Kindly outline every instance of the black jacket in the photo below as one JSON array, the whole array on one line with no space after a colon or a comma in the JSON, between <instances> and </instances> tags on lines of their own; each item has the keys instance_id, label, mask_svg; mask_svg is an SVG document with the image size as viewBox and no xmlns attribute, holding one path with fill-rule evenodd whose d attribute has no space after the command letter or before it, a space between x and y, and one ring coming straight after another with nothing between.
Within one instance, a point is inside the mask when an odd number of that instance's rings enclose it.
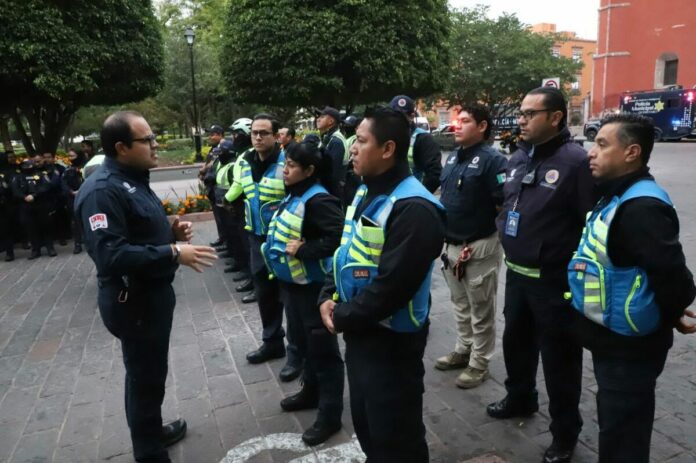
<instances>
[{"instance_id":1,"label":"black jacket","mask_svg":"<svg viewBox=\"0 0 696 463\"><path fill-rule=\"evenodd\" d=\"M610 228L608 240L608 253L613 265L620 267L640 267L646 271L649 283L655 294L657 303L662 313L662 327L648 336L622 336L611 331L577 313L578 327L583 343L588 349L608 355L624 357L637 356L659 355L671 347L673 340L673 327L696 296L693 275L686 266L685 257L679 239L679 221L674 208L659 200L652 198L636 198L621 205L616 212ZM599 187L602 198L596 207L601 209L613 196L619 196L638 180L653 178L646 169L603 183Z\"/></svg>"},{"instance_id":2,"label":"black jacket","mask_svg":"<svg viewBox=\"0 0 696 463\"><path fill-rule=\"evenodd\" d=\"M423 172L422 183L432 194L436 191L440 185L440 178L442 170L442 154L439 146L430 133L424 133L417 136L413 146L413 161L416 168Z\"/></svg>"},{"instance_id":3,"label":"black jacket","mask_svg":"<svg viewBox=\"0 0 696 463\"><path fill-rule=\"evenodd\" d=\"M349 302L336 304L333 319L336 331L345 332L347 338L352 333L362 333L385 329L380 327L378 323L396 312L411 300L429 271L434 260L440 254L445 234L444 214L428 201L420 198L408 198L396 202L385 227L385 239L376 278ZM356 214L360 214L377 196L388 194L405 178L410 174L408 164L404 161L377 177L364 179L368 192ZM319 304L331 298L335 290L333 275L329 275L319 297Z\"/></svg>"},{"instance_id":4,"label":"black jacket","mask_svg":"<svg viewBox=\"0 0 696 463\"><path fill-rule=\"evenodd\" d=\"M332 180L331 185L325 185L326 188L334 195L341 197L342 195L342 186L345 175L345 169L343 164L345 153L345 144L337 137L332 137L338 130L338 126L326 132L322 137L322 145L325 151L330 157L332 161Z\"/></svg>"},{"instance_id":5,"label":"black jacket","mask_svg":"<svg viewBox=\"0 0 696 463\"><path fill-rule=\"evenodd\" d=\"M570 139L570 133L566 129L544 144L532 146L519 143L519 149L511 156L507 166L503 208L496 221L506 257L510 262L527 267L539 268L548 270L552 273L563 272L578 244L587 213L595 204L594 184L589 167L587 153ZM512 237L505 233L508 212L512 209L517 201L516 211L520 214L517 237ZM530 184L522 184L527 173L531 178Z\"/></svg>"},{"instance_id":6,"label":"black jacket","mask_svg":"<svg viewBox=\"0 0 696 463\"><path fill-rule=\"evenodd\" d=\"M305 203L305 211L302 229L302 236L305 242L298 250L296 257L301 260L315 260L331 257L340 244L343 226L343 216L340 201L332 195L326 194L317 194ZM300 196L316 183L316 179L311 177L286 188L287 192L294 196Z\"/></svg>"}]
</instances>

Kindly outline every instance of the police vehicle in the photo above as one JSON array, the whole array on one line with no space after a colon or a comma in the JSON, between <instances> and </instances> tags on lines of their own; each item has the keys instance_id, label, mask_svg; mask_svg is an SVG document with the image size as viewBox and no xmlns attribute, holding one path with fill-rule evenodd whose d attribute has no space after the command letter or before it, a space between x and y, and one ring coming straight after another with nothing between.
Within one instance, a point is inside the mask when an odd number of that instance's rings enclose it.
<instances>
[{"instance_id":1,"label":"police vehicle","mask_svg":"<svg viewBox=\"0 0 696 463\"><path fill-rule=\"evenodd\" d=\"M695 131L696 101L696 88L686 89L679 87L671 87L664 90L652 90L622 93L619 107L620 111L643 115L652 118L656 128L655 140L678 140L691 135Z\"/></svg>"}]
</instances>

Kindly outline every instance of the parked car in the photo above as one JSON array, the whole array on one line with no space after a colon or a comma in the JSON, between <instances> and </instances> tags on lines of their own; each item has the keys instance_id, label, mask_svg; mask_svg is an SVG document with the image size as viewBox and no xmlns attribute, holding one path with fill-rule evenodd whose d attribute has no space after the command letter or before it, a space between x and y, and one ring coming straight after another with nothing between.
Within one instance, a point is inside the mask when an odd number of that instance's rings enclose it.
<instances>
[{"instance_id":1,"label":"parked car","mask_svg":"<svg viewBox=\"0 0 696 463\"><path fill-rule=\"evenodd\" d=\"M452 124L446 124L439 127L432 132L433 137L443 151L450 151L456 148L454 137L455 126Z\"/></svg>"},{"instance_id":2,"label":"parked car","mask_svg":"<svg viewBox=\"0 0 696 463\"><path fill-rule=\"evenodd\" d=\"M587 141L592 142L594 141L600 127L600 119L590 119L584 125L583 133L587 140Z\"/></svg>"}]
</instances>

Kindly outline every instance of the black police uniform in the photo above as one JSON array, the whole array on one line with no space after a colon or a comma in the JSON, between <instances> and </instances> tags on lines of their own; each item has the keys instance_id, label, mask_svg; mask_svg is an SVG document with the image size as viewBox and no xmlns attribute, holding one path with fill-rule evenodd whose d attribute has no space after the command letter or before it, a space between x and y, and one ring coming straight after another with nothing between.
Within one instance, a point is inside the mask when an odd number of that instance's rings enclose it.
<instances>
[{"instance_id":1,"label":"black police uniform","mask_svg":"<svg viewBox=\"0 0 696 463\"><path fill-rule=\"evenodd\" d=\"M249 266L250 254L249 241L246 235L245 226L245 213L243 196L242 194L228 205L231 207L228 211L229 215L229 223L226 228L231 246L230 250L238 271L244 274L249 274ZM249 149L249 145L239 144L235 141L232 161L233 163ZM234 181L234 165L228 172L228 178L231 186Z\"/></svg>"},{"instance_id":2,"label":"black police uniform","mask_svg":"<svg viewBox=\"0 0 696 463\"><path fill-rule=\"evenodd\" d=\"M568 130L564 130L545 144L530 146L522 143L507 163L504 206L496 222L508 264L505 293L503 347L507 376L505 383L510 408L522 408L533 412L537 407L536 374L540 352L549 400L550 430L556 443L564 447L574 445L583 423L578 410L581 386L582 348L571 326L573 311L563 294L568 290L566 267L578 243L587 213L594 205L593 183L586 152L571 140Z\"/></svg>"},{"instance_id":3,"label":"black police uniform","mask_svg":"<svg viewBox=\"0 0 696 463\"><path fill-rule=\"evenodd\" d=\"M326 330L322 322L317 302L323 282L302 285L279 281L281 300L284 304L288 320L288 331L293 326L301 327L299 333L295 334L294 341L302 357L306 359L303 374L303 388L312 398L318 398L318 409L317 422L330 428L340 426L343 404L344 378L344 367L338 344L337 337ZM302 229L302 236L305 242L298 250L296 257L301 260L317 260L332 256L335 250L339 246L343 227L343 216L340 201L331 195L319 194L310 199L305 205L305 211ZM287 188L289 194L298 197L305 193L317 181L313 176Z\"/></svg>"},{"instance_id":4,"label":"black police uniform","mask_svg":"<svg viewBox=\"0 0 696 463\"><path fill-rule=\"evenodd\" d=\"M78 166L72 166L67 168L61 177L63 194L66 199L66 205L70 221L72 234L75 245L75 250L81 249L82 241L82 229L74 214L74 207L75 197L74 193L78 192L83 182L82 168Z\"/></svg>"},{"instance_id":5,"label":"black police uniform","mask_svg":"<svg viewBox=\"0 0 696 463\"><path fill-rule=\"evenodd\" d=\"M0 246L0 252L5 252L6 256L5 260L10 261L14 259L14 245L11 228L12 220L14 213L14 199L11 186L14 175L14 169L8 163L7 154L3 152L0 155Z\"/></svg>"},{"instance_id":6,"label":"black police uniform","mask_svg":"<svg viewBox=\"0 0 696 463\"><path fill-rule=\"evenodd\" d=\"M450 156L446 162L440 178L441 186L441 201L447 212L447 231L446 242L457 245L468 243L487 237L496 232L495 221L497 214L496 207L502 203L503 195L501 186L504 182L507 160L487 144L480 143L467 148L461 148Z\"/></svg>"},{"instance_id":7,"label":"black police uniform","mask_svg":"<svg viewBox=\"0 0 696 463\"><path fill-rule=\"evenodd\" d=\"M75 202L75 213L82 225L86 247L97 268L98 284L98 305L104 324L111 333L120 339L126 372L125 389L125 407L136 461L170 462L160 440L162 429L161 405L164 397L169 342L176 296L171 284L178 266L170 247L176 240L159 199L149 187L149 172L135 170L107 157L102 167L89 177L81 187Z\"/></svg>"},{"instance_id":8,"label":"black police uniform","mask_svg":"<svg viewBox=\"0 0 696 463\"><path fill-rule=\"evenodd\" d=\"M343 189L346 172L346 168L344 167L345 145L339 138L332 136L340 130L337 126L323 134L321 140L321 144L326 152L330 157L332 161L332 180L331 185L324 185L330 193L339 198L343 198Z\"/></svg>"},{"instance_id":9,"label":"black police uniform","mask_svg":"<svg viewBox=\"0 0 696 463\"><path fill-rule=\"evenodd\" d=\"M53 217L55 213L55 201L52 195L54 195L59 181L59 177L42 168L31 167L31 164L24 161L21 174L14 178L12 187L14 196L20 203L20 219L28 234L32 249L32 257L39 257L43 245L47 248L49 255L55 255L52 232L54 228ZM26 202L25 197L29 195L34 197L33 202Z\"/></svg>"},{"instance_id":10,"label":"black police uniform","mask_svg":"<svg viewBox=\"0 0 696 463\"><path fill-rule=\"evenodd\" d=\"M591 321L578 312L574 312L582 344L591 351L598 388L596 396L599 426L599 463L627 462L644 463L649 462L651 436L654 418L656 381L664 368L668 352L673 343L673 328L683 312L693 301L696 295L693 276L686 266L686 260L679 239L679 222L675 208L657 199L644 197L634 199L621 205L615 214L609 234L607 252L615 267L639 267L645 271L661 313L662 323L658 330L645 336L623 336ZM600 184L599 191L603 198L596 206L600 209L605 207L607 200L622 194L638 180L654 180L647 168Z\"/></svg>"},{"instance_id":11,"label":"black police uniform","mask_svg":"<svg viewBox=\"0 0 696 463\"><path fill-rule=\"evenodd\" d=\"M207 171L202 179L206 190L206 194L212 206L215 204L215 171L212 165ZM224 240L225 233L223 225L223 220L219 215L220 211L215 206L212 209L218 235L218 241L223 242ZM215 162L217 160L218 148L219 144L211 145L210 150L205 160L206 165L211 161Z\"/></svg>"},{"instance_id":12,"label":"black police uniform","mask_svg":"<svg viewBox=\"0 0 696 463\"><path fill-rule=\"evenodd\" d=\"M424 368L422 360L428 336L429 322L418 332L400 333L382 327L379 323L406 305L415 294L441 249L445 233L444 216L428 201L418 198L406 198L395 203L386 226L385 241L380 260L380 276L374 280L349 302L337 304L333 315L334 326L338 332L343 332L346 345L345 357L350 393L352 419L361 447L370 462L428 462L428 452L422 415L422 403ZM369 190L356 214L360 214L376 197L392 192L401 181L410 175L408 163L404 160L388 171L374 178L364 178ZM327 279L319 299L320 304L331 298L336 289L331 274Z\"/></svg>"},{"instance_id":13,"label":"black police uniform","mask_svg":"<svg viewBox=\"0 0 696 463\"><path fill-rule=\"evenodd\" d=\"M439 146L430 133L422 133L416 136L413 147L413 161L415 170L421 173L421 182L432 194L440 187L440 181L442 169L442 154Z\"/></svg>"}]
</instances>

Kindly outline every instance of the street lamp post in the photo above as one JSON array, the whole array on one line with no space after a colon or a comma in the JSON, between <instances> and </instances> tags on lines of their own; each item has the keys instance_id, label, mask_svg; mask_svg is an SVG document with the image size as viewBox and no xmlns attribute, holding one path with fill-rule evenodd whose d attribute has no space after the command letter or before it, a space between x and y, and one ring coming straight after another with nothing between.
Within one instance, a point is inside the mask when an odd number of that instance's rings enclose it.
<instances>
[{"instance_id":1,"label":"street lamp post","mask_svg":"<svg viewBox=\"0 0 696 463\"><path fill-rule=\"evenodd\" d=\"M195 160L199 162L203 161L201 150L201 137L199 131L199 120L198 116L196 92L193 53L193 45L195 37L195 33L191 27L187 27L185 30L184 35L189 46L192 88L194 121L194 127L193 134L196 154L195 155Z\"/></svg>"}]
</instances>

